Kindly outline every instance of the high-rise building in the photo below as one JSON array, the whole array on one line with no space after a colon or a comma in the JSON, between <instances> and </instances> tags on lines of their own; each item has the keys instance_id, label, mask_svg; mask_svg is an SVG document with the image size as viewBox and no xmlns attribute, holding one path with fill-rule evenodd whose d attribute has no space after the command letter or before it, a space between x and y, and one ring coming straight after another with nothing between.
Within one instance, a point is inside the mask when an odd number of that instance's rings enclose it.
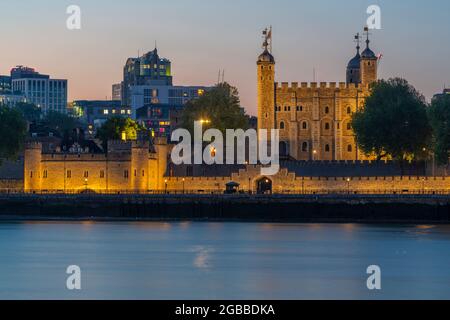
<instances>
[{"instance_id":1,"label":"high-rise building","mask_svg":"<svg viewBox=\"0 0 450 320\"><path fill-rule=\"evenodd\" d=\"M113 84L112 87L112 100L115 101L121 101L122 91L122 84L120 83L116 84Z\"/></svg>"},{"instance_id":2,"label":"high-rise building","mask_svg":"<svg viewBox=\"0 0 450 320\"><path fill-rule=\"evenodd\" d=\"M124 67L124 75L122 85L122 92L121 96L122 104L127 106L131 106L131 86L145 85L172 86L171 63L168 59L159 57L157 49L156 47L155 49L137 58L129 58Z\"/></svg>"},{"instance_id":3,"label":"high-rise building","mask_svg":"<svg viewBox=\"0 0 450 320\"><path fill-rule=\"evenodd\" d=\"M450 95L450 89L446 89L448 88L444 89L442 93L435 94L433 98L434 99L440 98L446 96L446 95Z\"/></svg>"},{"instance_id":4,"label":"high-rise building","mask_svg":"<svg viewBox=\"0 0 450 320\"><path fill-rule=\"evenodd\" d=\"M7 94L11 93L11 78L10 76L6 76L0 75L0 94Z\"/></svg>"},{"instance_id":5,"label":"high-rise building","mask_svg":"<svg viewBox=\"0 0 450 320\"><path fill-rule=\"evenodd\" d=\"M43 112L56 111L63 113L66 113L67 103L67 80L57 79L50 79L50 76L41 74L32 69L27 67L19 66L11 70L12 88L12 92L22 94L26 98L28 102L32 103L41 108Z\"/></svg>"},{"instance_id":6,"label":"high-rise building","mask_svg":"<svg viewBox=\"0 0 450 320\"><path fill-rule=\"evenodd\" d=\"M171 64L170 60L160 57L156 48L149 52L138 58L129 58L124 68L124 79L121 85L121 95L122 105L131 108L133 120L137 118L137 110L146 106L153 105L177 105L182 106L191 100L203 95L209 88L202 86L174 86L171 71ZM118 88L113 86L113 92Z\"/></svg>"}]
</instances>

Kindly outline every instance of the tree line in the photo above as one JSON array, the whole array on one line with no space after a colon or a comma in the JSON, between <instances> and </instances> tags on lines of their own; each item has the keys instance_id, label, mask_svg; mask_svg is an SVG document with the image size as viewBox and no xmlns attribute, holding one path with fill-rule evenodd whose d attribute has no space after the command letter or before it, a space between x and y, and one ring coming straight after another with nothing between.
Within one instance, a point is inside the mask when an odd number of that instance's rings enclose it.
<instances>
[{"instance_id":1,"label":"tree line","mask_svg":"<svg viewBox=\"0 0 450 320\"><path fill-rule=\"evenodd\" d=\"M397 161L414 160L425 160L433 156L440 165L449 164L450 138L450 95L444 95L434 98L429 105L423 96L411 85L405 79L397 78L387 80L381 80L373 86L371 94L366 100L364 107L354 113L351 122L359 148L367 155L375 155L377 159L390 158Z\"/></svg>"}]
</instances>

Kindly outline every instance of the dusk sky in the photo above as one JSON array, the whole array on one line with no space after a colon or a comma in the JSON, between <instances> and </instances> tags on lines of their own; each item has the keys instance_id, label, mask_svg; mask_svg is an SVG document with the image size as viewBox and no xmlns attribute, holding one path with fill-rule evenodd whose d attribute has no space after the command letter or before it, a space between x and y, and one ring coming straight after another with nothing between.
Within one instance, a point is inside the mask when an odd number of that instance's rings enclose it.
<instances>
[{"instance_id":1,"label":"dusk sky","mask_svg":"<svg viewBox=\"0 0 450 320\"><path fill-rule=\"evenodd\" d=\"M242 104L250 114L256 114L256 58L261 52L261 30L272 24L274 32L274 55L277 63L276 78L279 82L308 82L313 80L313 67L317 72L317 81L330 82L345 81L345 66L355 53L353 37L356 32L361 32L368 16L365 11L370 4L378 4L382 11L382 30L373 30L371 49L384 55L379 72L381 79L396 76L404 77L429 99L434 94L442 91L444 85L450 86L450 0L421 1L417 0L317 0L313 1L287 0L224 0L134 0L122 1L100 0L38 0L18 1L0 0L0 27L1 33L0 74L9 74L10 69L17 65L25 65L56 78L67 78L69 82L69 100L111 98L111 84L121 82L123 66L127 58L153 49L156 41L160 55L171 60L175 85L212 85L217 82L218 69L225 69L225 79L240 90ZM82 29L75 31L66 30L66 7L72 4L80 5L82 12Z\"/></svg>"}]
</instances>

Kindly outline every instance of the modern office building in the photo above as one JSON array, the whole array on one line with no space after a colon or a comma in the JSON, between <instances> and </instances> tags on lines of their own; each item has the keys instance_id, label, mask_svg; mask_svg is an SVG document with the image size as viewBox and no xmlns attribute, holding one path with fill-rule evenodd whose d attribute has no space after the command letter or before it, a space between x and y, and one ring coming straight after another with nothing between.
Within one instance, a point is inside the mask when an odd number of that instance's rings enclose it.
<instances>
[{"instance_id":1,"label":"modern office building","mask_svg":"<svg viewBox=\"0 0 450 320\"><path fill-rule=\"evenodd\" d=\"M112 87L112 100L115 101L121 101L122 91L122 84L120 83L118 84L113 84Z\"/></svg>"},{"instance_id":2,"label":"modern office building","mask_svg":"<svg viewBox=\"0 0 450 320\"><path fill-rule=\"evenodd\" d=\"M147 53L140 57L128 59L124 68L124 79L121 85L121 97L122 105L131 107L133 120L137 118L137 110L145 106L152 104L156 105L160 104L165 105L183 105L188 101L197 98L203 94L209 88L202 86L174 86L171 71L171 63L169 59L159 57L156 47L154 50ZM113 85L113 97L118 87Z\"/></svg>"},{"instance_id":3,"label":"modern office building","mask_svg":"<svg viewBox=\"0 0 450 320\"><path fill-rule=\"evenodd\" d=\"M446 95L450 95L450 89L446 88L447 89L444 89L442 93L436 94L434 95L433 99L439 98L444 96Z\"/></svg>"},{"instance_id":4,"label":"modern office building","mask_svg":"<svg viewBox=\"0 0 450 320\"><path fill-rule=\"evenodd\" d=\"M78 100L73 102L72 107L74 109L74 113L79 116L81 120L87 124L88 130L91 134L95 133L95 130L100 127L109 118L115 116L130 117L131 113L130 108L122 107L120 101L86 100Z\"/></svg>"},{"instance_id":5,"label":"modern office building","mask_svg":"<svg viewBox=\"0 0 450 320\"><path fill-rule=\"evenodd\" d=\"M42 109L43 112L56 111L63 113L66 113L67 103L67 80L57 79L50 79L50 76L41 74L32 69L27 67L19 66L11 70L12 88L12 92L22 94L26 98L28 102L33 103L37 106Z\"/></svg>"},{"instance_id":6,"label":"modern office building","mask_svg":"<svg viewBox=\"0 0 450 320\"><path fill-rule=\"evenodd\" d=\"M131 105L132 115L133 119L136 119L136 114L137 110L145 106L153 104L156 105L160 104L167 105L176 105L183 106L189 101L197 98L203 95L209 88L201 86L169 86L147 85L131 86L131 98L132 96Z\"/></svg>"},{"instance_id":7,"label":"modern office building","mask_svg":"<svg viewBox=\"0 0 450 320\"><path fill-rule=\"evenodd\" d=\"M128 58L124 67L123 80L121 87L121 95L122 105L131 106L131 90L132 86L149 85L168 86L172 86L171 63L168 59L160 58L156 48L155 49L137 58Z\"/></svg>"},{"instance_id":8,"label":"modern office building","mask_svg":"<svg viewBox=\"0 0 450 320\"><path fill-rule=\"evenodd\" d=\"M5 105L9 107L13 107L18 103L22 103L27 102L27 100L25 96L21 94L5 93L0 93L0 105Z\"/></svg>"},{"instance_id":9,"label":"modern office building","mask_svg":"<svg viewBox=\"0 0 450 320\"><path fill-rule=\"evenodd\" d=\"M181 113L184 107L183 105L169 104L161 104L150 104L138 109L137 112L137 120L147 128L151 133L152 137L167 137L169 140L173 130L178 127L180 121Z\"/></svg>"},{"instance_id":10,"label":"modern office building","mask_svg":"<svg viewBox=\"0 0 450 320\"><path fill-rule=\"evenodd\" d=\"M7 94L11 93L11 78L10 76L6 76L0 75L0 94Z\"/></svg>"}]
</instances>

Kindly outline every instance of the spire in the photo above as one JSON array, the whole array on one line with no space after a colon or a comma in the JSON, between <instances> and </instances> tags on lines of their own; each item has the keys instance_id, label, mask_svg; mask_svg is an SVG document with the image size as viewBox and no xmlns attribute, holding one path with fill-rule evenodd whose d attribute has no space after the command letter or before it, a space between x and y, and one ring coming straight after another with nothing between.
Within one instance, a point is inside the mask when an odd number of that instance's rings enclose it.
<instances>
[{"instance_id":1,"label":"spire","mask_svg":"<svg viewBox=\"0 0 450 320\"><path fill-rule=\"evenodd\" d=\"M358 32L355 36L355 41L357 44L357 48L356 46L357 52L358 55L360 51L360 35Z\"/></svg>"},{"instance_id":2,"label":"spire","mask_svg":"<svg viewBox=\"0 0 450 320\"><path fill-rule=\"evenodd\" d=\"M364 28L364 32L366 36L366 47L369 48L370 41L369 39L369 35L370 35L368 26L367 26Z\"/></svg>"}]
</instances>

